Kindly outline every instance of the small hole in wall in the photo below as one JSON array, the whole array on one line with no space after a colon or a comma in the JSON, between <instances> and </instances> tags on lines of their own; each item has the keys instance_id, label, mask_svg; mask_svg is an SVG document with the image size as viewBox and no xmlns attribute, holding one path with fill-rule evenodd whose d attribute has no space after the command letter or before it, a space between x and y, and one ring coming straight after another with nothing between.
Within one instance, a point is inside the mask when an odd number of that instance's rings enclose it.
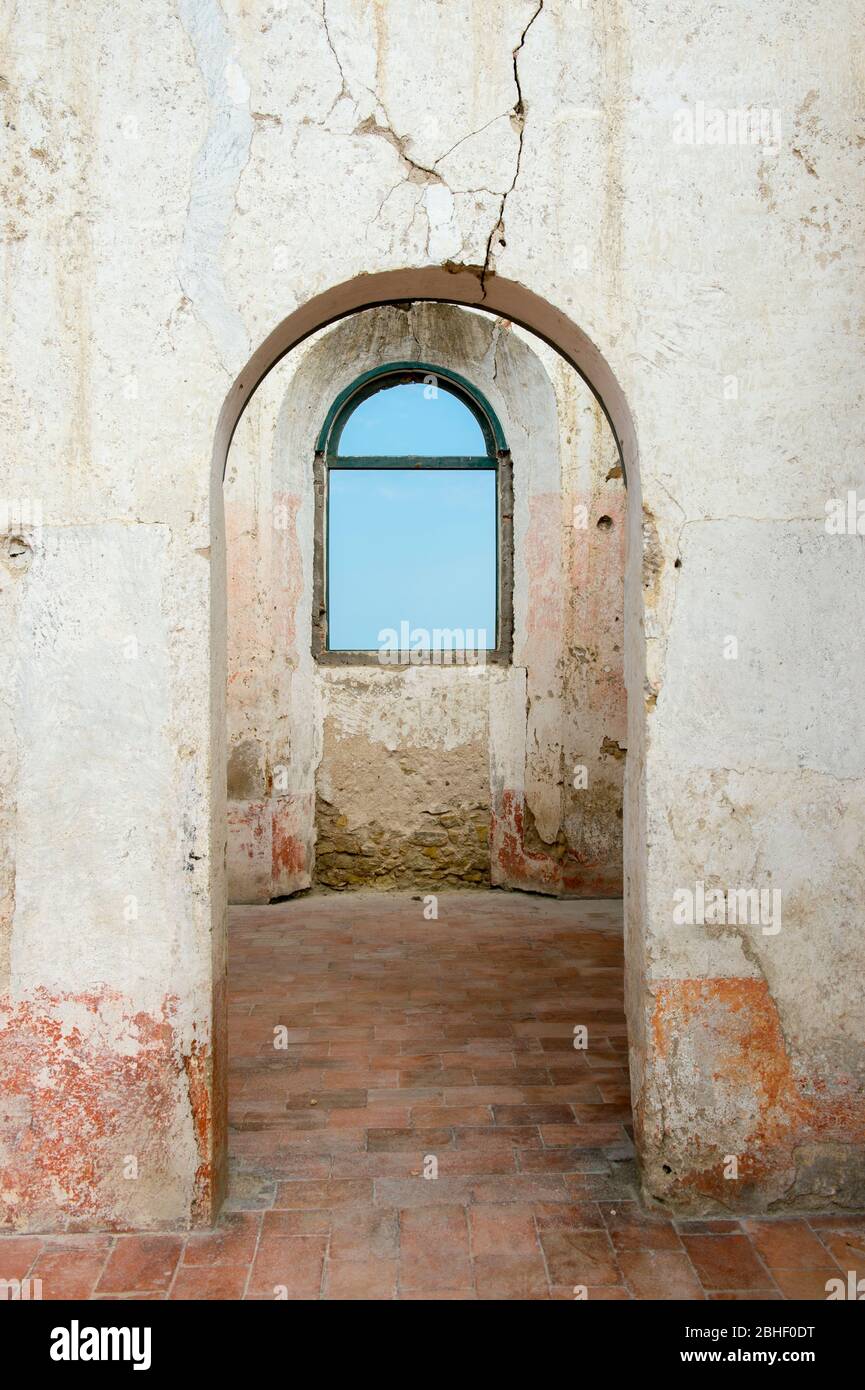
<instances>
[{"instance_id":1,"label":"small hole in wall","mask_svg":"<svg viewBox=\"0 0 865 1390\"><path fill-rule=\"evenodd\" d=\"M12 537L7 541L6 552L10 567L15 570L23 570L28 567L32 554L30 545L22 537Z\"/></svg>"},{"instance_id":2,"label":"small hole in wall","mask_svg":"<svg viewBox=\"0 0 865 1390\"><path fill-rule=\"evenodd\" d=\"M674 563L674 567L679 570L682 566L681 558L677 558Z\"/></svg>"},{"instance_id":3,"label":"small hole in wall","mask_svg":"<svg viewBox=\"0 0 865 1390\"><path fill-rule=\"evenodd\" d=\"M603 515L598 519L597 528L604 531L608 531L612 529L613 523L612 518L607 515Z\"/></svg>"},{"instance_id":4,"label":"small hole in wall","mask_svg":"<svg viewBox=\"0 0 865 1390\"><path fill-rule=\"evenodd\" d=\"M668 1175L672 1173L672 1168L666 1164L662 1164L662 1171Z\"/></svg>"}]
</instances>

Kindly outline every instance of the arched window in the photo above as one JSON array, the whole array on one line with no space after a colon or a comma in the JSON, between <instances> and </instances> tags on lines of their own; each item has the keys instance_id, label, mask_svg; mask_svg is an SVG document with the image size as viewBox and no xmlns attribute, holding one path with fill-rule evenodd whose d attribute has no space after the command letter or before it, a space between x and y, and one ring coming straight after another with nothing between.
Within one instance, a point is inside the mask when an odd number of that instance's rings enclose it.
<instances>
[{"instance_id":1,"label":"arched window","mask_svg":"<svg viewBox=\"0 0 865 1390\"><path fill-rule=\"evenodd\" d=\"M395 363L364 374L335 400L318 438L315 463L316 516L313 651L319 661L332 664L478 664L510 661L512 641L512 472L509 452L499 423L484 396L456 373L424 363Z\"/></svg>"}]
</instances>

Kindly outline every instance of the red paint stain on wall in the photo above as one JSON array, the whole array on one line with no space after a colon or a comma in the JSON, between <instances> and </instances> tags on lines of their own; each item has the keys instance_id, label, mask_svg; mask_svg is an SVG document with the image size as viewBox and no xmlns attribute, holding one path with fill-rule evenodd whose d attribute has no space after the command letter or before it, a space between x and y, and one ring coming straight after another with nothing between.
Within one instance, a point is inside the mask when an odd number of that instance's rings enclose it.
<instances>
[{"instance_id":1,"label":"red paint stain on wall","mask_svg":"<svg viewBox=\"0 0 865 1390\"><path fill-rule=\"evenodd\" d=\"M25 1001L0 1000L0 1226L22 1229L121 1229L130 1224L128 1212L135 1209L136 1181L150 1194L132 1224L146 1225L154 1188L163 1180L168 1217L183 1199L171 1151L171 1138L190 1107L201 1160L194 1209L174 1211L177 1222L210 1218L211 1168L211 1118L208 1095L207 1048L197 1045L189 1059L179 1057L175 1031L176 998L166 997L160 1017L130 1009L120 995L109 991L55 995L41 989ZM126 1178L123 1167L129 1154L138 1160L139 1179Z\"/></svg>"},{"instance_id":2,"label":"red paint stain on wall","mask_svg":"<svg viewBox=\"0 0 865 1390\"><path fill-rule=\"evenodd\" d=\"M498 809L493 811L491 818L491 852L493 859L493 882L512 887L537 887L539 891L554 892L559 885L560 865L550 857L527 853L525 846L524 799L520 793L506 789L501 796Z\"/></svg>"},{"instance_id":3,"label":"red paint stain on wall","mask_svg":"<svg viewBox=\"0 0 865 1390\"><path fill-rule=\"evenodd\" d=\"M298 836L284 831L274 817L272 855L272 869L274 880L278 880L283 872L293 876L303 874L306 867L306 845Z\"/></svg>"},{"instance_id":4,"label":"red paint stain on wall","mask_svg":"<svg viewBox=\"0 0 865 1390\"><path fill-rule=\"evenodd\" d=\"M213 1167L211 1142L212 1118L210 1063L208 1048L194 1040L190 1052L183 1055L182 1061L187 1081L189 1098L199 1156L199 1163L196 1170L193 1203L193 1217L206 1217L210 1204L210 1196L213 1184Z\"/></svg>"},{"instance_id":5,"label":"red paint stain on wall","mask_svg":"<svg viewBox=\"0 0 865 1390\"><path fill-rule=\"evenodd\" d=\"M228 801L229 828L238 853L243 854L250 860L258 859L265 851L265 836L267 816L267 802L246 802Z\"/></svg>"},{"instance_id":6,"label":"red paint stain on wall","mask_svg":"<svg viewBox=\"0 0 865 1390\"><path fill-rule=\"evenodd\" d=\"M490 841L493 884L566 896L593 897L621 896L621 869L614 865L583 863L569 850L561 860L549 854L527 849L525 842L525 799L522 793L506 788L491 815Z\"/></svg>"},{"instance_id":7,"label":"red paint stain on wall","mask_svg":"<svg viewBox=\"0 0 865 1390\"><path fill-rule=\"evenodd\" d=\"M677 1116L668 1123L676 1135L677 1152L687 1148L689 1159L685 1172L677 1162L674 1172L675 1184L729 1204L734 1189L723 1173L724 1141L718 1130L725 1116L739 1140L728 1148L738 1156L740 1183L758 1188L774 1175L795 1171L794 1150L812 1142L858 1147L865 1143L865 1098L851 1075L837 1075L830 1079L798 1068L785 1043L777 1008L764 979L735 977L713 979L667 980L654 985L655 1001L651 1023L653 1084L676 1096ZM699 1098L708 1089L713 1099L709 1126L701 1113ZM664 1138L657 1128L651 1139L657 1144ZM644 1106L638 1119L643 1127Z\"/></svg>"},{"instance_id":8,"label":"red paint stain on wall","mask_svg":"<svg viewBox=\"0 0 865 1390\"><path fill-rule=\"evenodd\" d=\"M314 830L314 794L299 792L277 798L272 803L272 835L271 896L281 896L308 887L311 881L311 865Z\"/></svg>"}]
</instances>

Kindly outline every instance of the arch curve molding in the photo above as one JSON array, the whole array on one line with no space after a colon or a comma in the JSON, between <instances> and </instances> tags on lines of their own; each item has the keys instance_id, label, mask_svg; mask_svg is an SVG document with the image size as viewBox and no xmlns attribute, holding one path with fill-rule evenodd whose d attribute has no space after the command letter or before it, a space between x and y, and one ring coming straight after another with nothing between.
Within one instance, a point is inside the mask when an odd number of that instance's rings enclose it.
<instances>
[{"instance_id":1,"label":"arch curve molding","mask_svg":"<svg viewBox=\"0 0 865 1390\"><path fill-rule=\"evenodd\" d=\"M490 274L482 278L479 269L430 266L394 270L359 276L328 289L306 301L283 320L258 347L232 385L222 406L216 431L213 460L214 483L221 484L231 440L241 416L261 381L281 358L314 333L351 314L387 304L421 301L448 303L471 307L509 320L534 333L563 356L588 384L608 419L619 450L626 479L632 484L636 475L637 453L634 425L623 390L606 359L589 337L565 314L518 282Z\"/></svg>"}]
</instances>

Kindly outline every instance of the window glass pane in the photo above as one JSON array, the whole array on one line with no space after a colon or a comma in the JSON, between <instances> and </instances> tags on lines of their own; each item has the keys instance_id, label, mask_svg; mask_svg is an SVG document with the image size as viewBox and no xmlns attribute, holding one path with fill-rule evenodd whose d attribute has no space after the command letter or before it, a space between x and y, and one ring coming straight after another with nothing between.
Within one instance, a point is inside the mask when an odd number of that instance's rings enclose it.
<instances>
[{"instance_id":1,"label":"window glass pane","mask_svg":"<svg viewBox=\"0 0 865 1390\"><path fill-rule=\"evenodd\" d=\"M487 453L483 433L476 417L463 401L440 385L432 387L419 382L401 384L385 388L366 398L348 418L337 446L339 455L408 456L481 456Z\"/></svg>"},{"instance_id":2,"label":"window glass pane","mask_svg":"<svg viewBox=\"0 0 865 1390\"><path fill-rule=\"evenodd\" d=\"M423 645L438 649L463 645L482 651L496 646L496 471L413 470L395 469L332 470L329 475L328 588L328 645L331 650L378 650L388 639L379 635L388 629L395 632L425 630L429 635ZM434 639L435 631L462 631L463 639ZM410 638L411 646L423 639Z\"/></svg>"}]
</instances>

